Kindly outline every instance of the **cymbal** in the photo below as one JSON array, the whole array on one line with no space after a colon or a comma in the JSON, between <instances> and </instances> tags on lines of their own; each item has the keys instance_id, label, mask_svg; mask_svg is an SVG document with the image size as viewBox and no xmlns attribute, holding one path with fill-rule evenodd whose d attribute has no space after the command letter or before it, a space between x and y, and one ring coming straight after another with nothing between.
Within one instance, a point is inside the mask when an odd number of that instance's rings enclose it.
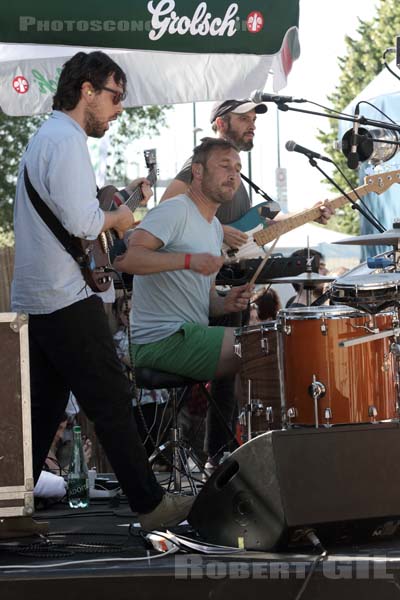
<instances>
[{"instance_id":1,"label":"cymbal","mask_svg":"<svg viewBox=\"0 0 400 600\"><path fill-rule=\"evenodd\" d=\"M397 246L400 242L400 228L395 228L382 233L361 235L333 242L334 244L351 245L380 245Z\"/></svg>"},{"instance_id":2,"label":"cymbal","mask_svg":"<svg viewBox=\"0 0 400 600\"><path fill-rule=\"evenodd\" d=\"M315 286L334 281L337 278L328 276L321 275L318 273L313 272L309 273L307 271L296 276L290 277L285 277L269 279L267 283L286 283L304 285Z\"/></svg>"}]
</instances>

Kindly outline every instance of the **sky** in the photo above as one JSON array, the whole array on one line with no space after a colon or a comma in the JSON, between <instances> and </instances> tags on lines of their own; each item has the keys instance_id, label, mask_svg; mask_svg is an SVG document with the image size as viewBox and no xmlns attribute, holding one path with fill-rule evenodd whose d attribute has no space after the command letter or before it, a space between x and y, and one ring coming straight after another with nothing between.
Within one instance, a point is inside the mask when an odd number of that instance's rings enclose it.
<instances>
[{"instance_id":1,"label":"sky","mask_svg":"<svg viewBox=\"0 0 400 600\"><path fill-rule=\"evenodd\" d=\"M375 15L377 0L339 0L329 3L324 0L300 0L300 18L299 33L301 49L300 58L294 62L286 87L281 90L282 94L300 97L328 105L326 96L333 92L339 74L338 57L345 54L345 34L355 37L359 19L369 19ZM328 128L328 119L279 111L280 153L281 167L287 168L288 186L288 209L295 212L309 207L319 200L335 197L321 182L321 175L311 167L304 156L286 151L284 147L287 140L294 140L299 144L322 153L323 149L316 138L319 129ZM130 146L128 154L131 158L130 175L134 177L143 173L143 149L156 146L161 179L173 178L190 154L193 147L193 104L175 106L167 115L168 127L162 129L161 136L150 139L145 136ZM275 175L278 154L277 135L277 109L270 103L268 113L258 117L255 144L252 154L252 175L255 182L272 196L276 198ZM196 103L196 124L200 130L197 139L212 133L209 123L210 103ZM242 153L243 171L247 173L247 155ZM266 84L265 91L272 92L272 81ZM253 198L253 203L257 203L257 198Z\"/></svg>"}]
</instances>

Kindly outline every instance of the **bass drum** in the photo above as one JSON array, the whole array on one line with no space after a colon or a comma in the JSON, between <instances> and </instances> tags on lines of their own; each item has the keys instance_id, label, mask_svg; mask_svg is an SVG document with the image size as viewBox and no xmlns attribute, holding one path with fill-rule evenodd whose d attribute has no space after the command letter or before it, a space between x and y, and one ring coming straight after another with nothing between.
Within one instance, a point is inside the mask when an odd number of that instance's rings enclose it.
<instances>
[{"instance_id":1,"label":"bass drum","mask_svg":"<svg viewBox=\"0 0 400 600\"><path fill-rule=\"evenodd\" d=\"M356 311L349 307L326 306L287 309L281 310L278 315L279 342L283 358L283 382L282 399L285 418L289 424L320 425L372 422L398 418L395 359L390 351L392 337L386 337L369 341L351 346L340 347L339 342L391 329L395 318L394 313L384 313L377 315L369 315ZM317 401L317 408L312 393L312 382L319 382L325 392Z\"/></svg>"}]
</instances>

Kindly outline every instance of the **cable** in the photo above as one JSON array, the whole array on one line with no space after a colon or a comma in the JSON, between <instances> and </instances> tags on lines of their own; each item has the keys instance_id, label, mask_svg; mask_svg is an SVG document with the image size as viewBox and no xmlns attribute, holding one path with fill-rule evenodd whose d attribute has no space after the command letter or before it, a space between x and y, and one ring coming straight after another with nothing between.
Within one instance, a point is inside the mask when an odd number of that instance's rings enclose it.
<instances>
[{"instance_id":1,"label":"cable","mask_svg":"<svg viewBox=\"0 0 400 600\"><path fill-rule=\"evenodd\" d=\"M57 563L34 565L2 565L0 570L10 570L21 569L25 570L36 569L43 569L47 568L52 569L56 567L72 566L79 565L102 563L118 562L135 562L148 561L167 556L167 555L176 553L179 549L174 547L169 550L161 554L151 555L149 554L145 557L136 557L129 558L123 557L119 557L100 559L92 559L76 561L68 561Z\"/></svg>"},{"instance_id":2,"label":"cable","mask_svg":"<svg viewBox=\"0 0 400 600\"><path fill-rule=\"evenodd\" d=\"M397 125L397 124L392 118L379 108L372 103L368 101L364 100L362 100L357 104L362 105L360 104L365 104L371 107L381 114L390 121L394 124Z\"/></svg>"},{"instance_id":3,"label":"cable","mask_svg":"<svg viewBox=\"0 0 400 600\"><path fill-rule=\"evenodd\" d=\"M304 593L318 564L326 558L328 554L326 549L323 547L321 542L313 529L307 529L298 531L297 540L302 539L307 539L320 554L318 555L312 563L308 574L300 589L295 598L295 600L300 600Z\"/></svg>"}]
</instances>

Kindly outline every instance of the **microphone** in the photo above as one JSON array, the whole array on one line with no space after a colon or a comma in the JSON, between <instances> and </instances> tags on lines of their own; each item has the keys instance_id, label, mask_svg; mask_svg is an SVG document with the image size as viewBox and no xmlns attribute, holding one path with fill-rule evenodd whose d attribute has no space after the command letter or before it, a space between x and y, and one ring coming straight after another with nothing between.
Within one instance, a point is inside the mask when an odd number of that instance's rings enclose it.
<instances>
[{"instance_id":1,"label":"microphone","mask_svg":"<svg viewBox=\"0 0 400 600\"><path fill-rule=\"evenodd\" d=\"M250 99L255 103L269 102L273 102L277 104L281 104L290 102L299 103L307 102L307 99L298 99L291 96L284 96L272 94L264 93L260 90L254 90L250 95Z\"/></svg>"},{"instance_id":2,"label":"microphone","mask_svg":"<svg viewBox=\"0 0 400 600\"><path fill-rule=\"evenodd\" d=\"M347 157L347 164L350 169L354 170L358 168L359 162L358 146L359 114L359 103L357 103L354 113L354 120L352 133L351 140L351 148L349 153Z\"/></svg>"},{"instance_id":3,"label":"microphone","mask_svg":"<svg viewBox=\"0 0 400 600\"><path fill-rule=\"evenodd\" d=\"M285 148L289 151L299 152L297 153L303 154L309 158L321 159L327 162L333 162L330 158L322 155L314 151L308 149L302 146L291 140L286 142Z\"/></svg>"}]
</instances>

